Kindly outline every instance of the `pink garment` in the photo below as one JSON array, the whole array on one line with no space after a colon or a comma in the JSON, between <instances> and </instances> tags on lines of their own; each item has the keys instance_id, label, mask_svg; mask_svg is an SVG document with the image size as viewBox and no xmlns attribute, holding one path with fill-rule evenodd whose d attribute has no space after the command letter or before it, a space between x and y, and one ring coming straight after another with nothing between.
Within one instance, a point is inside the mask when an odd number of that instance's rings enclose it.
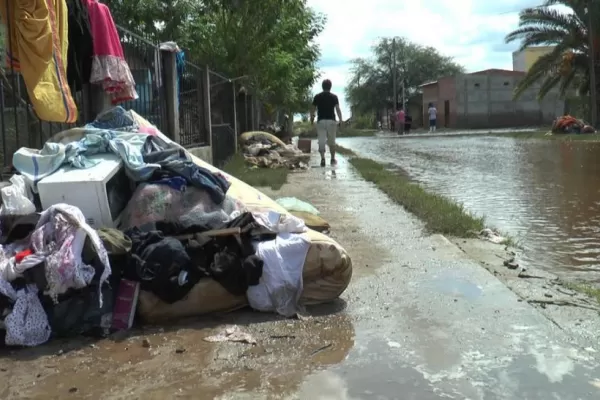
<instances>
[{"instance_id":1,"label":"pink garment","mask_svg":"<svg viewBox=\"0 0 600 400\"><path fill-rule=\"evenodd\" d=\"M100 3L96 0L84 0L88 11L93 42L93 56L90 82L102 85L105 92L110 94L113 106L126 101L139 99L135 88L135 82L128 65L125 59L119 36L110 11L106 5Z\"/></svg>"},{"instance_id":2,"label":"pink garment","mask_svg":"<svg viewBox=\"0 0 600 400\"><path fill-rule=\"evenodd\" d=\"M405 112L402 110L401 110L396 114L396 118L397 122L404 123L405 121Z\"/></svg>"}]
</instances>

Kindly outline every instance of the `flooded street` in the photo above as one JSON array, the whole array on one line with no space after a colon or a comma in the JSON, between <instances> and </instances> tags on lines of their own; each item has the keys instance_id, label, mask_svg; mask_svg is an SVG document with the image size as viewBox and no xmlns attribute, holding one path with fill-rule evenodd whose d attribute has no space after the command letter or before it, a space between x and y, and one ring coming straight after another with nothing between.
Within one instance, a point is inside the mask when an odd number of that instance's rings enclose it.
<instances>
[{"instance_id":1,"label":"flooded street","mask_svg":"<svg viewBox=\"0 0 600 400\"><path fill-rule=\"evenodd\" d=\"M600 143L580 141L570 142L478 136L448 137L410 138L386 137L340 139L339 143L377 161L396 164L404 169L416 180L429 189L461 202L472 212L486 217L487 224L513 236L524 249L523 264L548 270L562 276L600 282Z\"/></svg>"}]
</instances>

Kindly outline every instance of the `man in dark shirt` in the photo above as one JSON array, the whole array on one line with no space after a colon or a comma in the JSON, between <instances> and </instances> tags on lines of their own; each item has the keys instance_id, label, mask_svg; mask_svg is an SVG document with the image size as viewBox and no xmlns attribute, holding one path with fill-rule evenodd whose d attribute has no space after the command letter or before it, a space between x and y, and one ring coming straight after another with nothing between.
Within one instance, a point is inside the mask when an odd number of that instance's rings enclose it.
<instances>
[{"instance_id":1,"label":"man in dark shirt","mask_svg":"<svg viewBox=\"0 0 600 400\"><path fill-rule=\"evenodd\" d=\"M342 116L338 98L335 94L331 93L332 82L327 79L322 82L322 87L323 91L314 97L310 114L310 118L311 124L314 124L315 114L315 110L317 113L317 123L318 149L321 156L321 165L323 168L326 164L325 160L326 144L328 144L331 156L331 165L336 165L335 152L335 145L337 129L336 113L341 125L342 121Z\"/></svg>"}]
</instances>

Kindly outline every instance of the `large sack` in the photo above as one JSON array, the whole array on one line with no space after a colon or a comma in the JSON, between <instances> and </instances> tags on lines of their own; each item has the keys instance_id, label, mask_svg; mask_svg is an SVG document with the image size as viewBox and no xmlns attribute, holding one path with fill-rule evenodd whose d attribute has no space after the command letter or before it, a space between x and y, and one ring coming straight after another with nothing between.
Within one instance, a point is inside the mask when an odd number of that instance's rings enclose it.
<instances>
[{"instance_id":1,"label":"large sack","mask_svg":"<svg viewBox=\"0 0 600 400\"><path fill-rule=\"evenodd\" d=\"M352 276L352 265L350 257L343 247L331 238L319 232L309 230L307 234L311 242L304 266L303 275L303 292L300 302L307 305L323 303L334 300L342 294L349 284ZM216 282L210 279L206 279L199 282L185 298L172 304L165 303L149 292L141 291L138 306L138 315L147 323L157 323L171 319L180 318L204 314L212 312L223 312L247 306L247 298L234 296L225 290ZM219 172L226 176L232 183L227 194L242 203L250 210L261 210L270 209L282 213L289 213L273 200L254 188L194 156L190 155L196 164L212 171ZM163 135L160 134L163 140L171 141Z\"/></svg>"},{"instance_id":2,"label":"large sack","mask_svg":"<svg viewBox=\"0 0 600 400\"><path fill-rule=\"evenodd\" d=\"M253 131L249 132L246 132L240 135L240 142L243 146L248 141L252 139L266 139L272 143L285 148L286 144L274 135L267 132L257 131Z\"/></svg>"}]
</instances>

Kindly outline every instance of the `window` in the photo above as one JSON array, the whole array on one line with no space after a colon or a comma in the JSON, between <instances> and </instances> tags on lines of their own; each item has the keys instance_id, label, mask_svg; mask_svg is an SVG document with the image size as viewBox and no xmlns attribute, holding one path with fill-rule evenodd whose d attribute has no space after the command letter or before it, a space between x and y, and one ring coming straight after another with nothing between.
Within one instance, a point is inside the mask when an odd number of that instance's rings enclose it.
<instances>
[{"instance_id":1,"label":"window","mask_svg":"<svg viewBox=\"0 0 600 400\"><path fill-rule=\"evenodd\" d=\"M480 85L479 83L475 83L474 85L477 89L478 87L479 89Z\"/></svg>"},{"instance_id":2,"label":"window","mask_svg":"<svg viewBox=\"0 0 600 400\"><path fill-rule=\"evenodd\" d=\"M507 81L505 81L503 85L505 86L509 86L511 84Z\"/></svg>"}]
</instances>

